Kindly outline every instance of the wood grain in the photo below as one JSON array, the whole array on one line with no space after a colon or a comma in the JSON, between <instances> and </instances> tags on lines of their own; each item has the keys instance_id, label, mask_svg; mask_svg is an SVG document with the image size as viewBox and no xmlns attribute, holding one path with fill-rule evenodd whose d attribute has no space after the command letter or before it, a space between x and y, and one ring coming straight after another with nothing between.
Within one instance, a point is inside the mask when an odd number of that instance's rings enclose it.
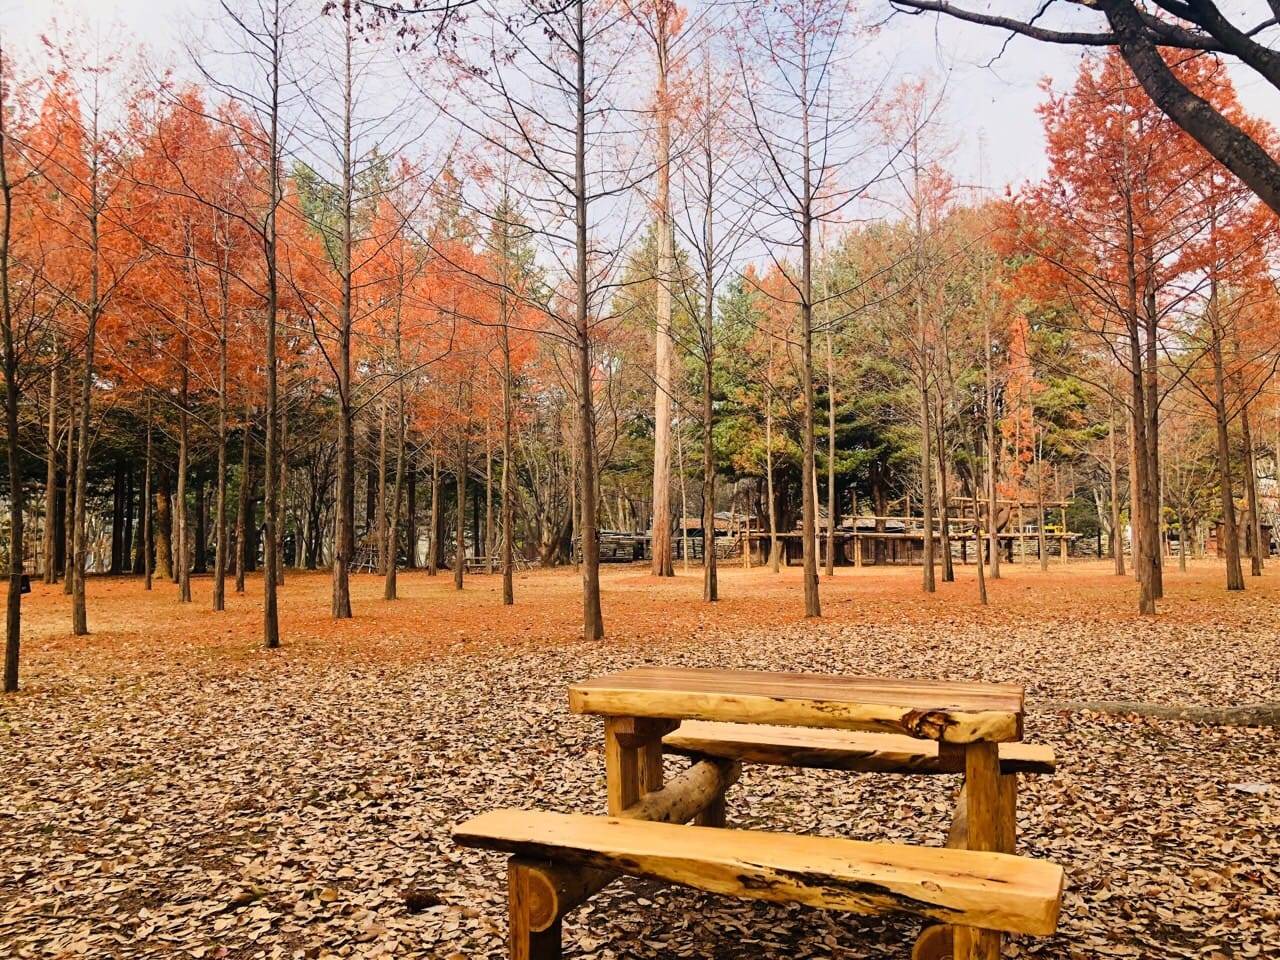
<instances>
[{"instance_id":1,"label":"wood grain","mask_svg":"<svg viewBox=\"0 0 1280 960\"><path fill-rule=\"evenodd\" d=\"M736 762L719 759L706 759L695 764L675 777L660 790L645 795L621 813L622 818L656 821L681 824L697 817L700 823L705 816L723 818L724 794L739 779L741 768ZM572 866L550 862L541 862L529 870L528 882L535 895L530 897L529 926L534 932L548 929L570 911L617 878L618 874L609 870Z\"/></svg>"},{"instance_id":2,"label":"wood grain","mask_svg":"<svg viewBox=\"0 0 1280 960\"><path fill-rule=\"evenodd\" d=\"M915 738L956 743L1020 740L1022 735L1023 689L1017 685L938 681L909 681L880 678L677 668L640 668L571 685L568 698L573 712L608 716L754 723L899 733Z\"/></svg>"},{"instance_id":3,"label":"wood grain","mask_svg":"<svg viewBox=\"0 0 1280 960\"><path fill-rule=\"evenodd\" d=\"M1003 810L997 745L988 743L969 744L965 749L966 763L965 785L966 805L966 846L969 851L989 855L988 851L998 851L1006 836L1002 821ZM954 960L999 960L1001 948L1000 928L990 924L963 924L954 929Z\"/></svg>"},{"instance_id":4,"label":"wood grain","mask_svg":"<svg viewBox=\"0 0 1280 960\"><path fill-rule=\"evenodd\" d=\"M453 838L462 845L505 851L521 857L555 860L676 883L725 895L871 914L902 912L969 927L1044 935L1056 930L1063 879L1062 869L1054 864L1001 854L871 843L843 839L778 834L518 810L498 810L456 827Z\"/></svg>"},{"instance_id":5,"label":"wood grain","mask_svg":"<svg viewBox=\"0 0 1280 960\"><path fill-rule=\"evenodd\" d=\"M712 756L758 764L851 771L932 775L964 773L964 752L939 750L939 743L903 735L737 723L724 723L689 720L664 738L663 745L667 752L690 756ZM1007 742L999 744L1001 774L1052 774L1057 767L1053 748L1047 745Z\"/></svg>"}]
</instances>

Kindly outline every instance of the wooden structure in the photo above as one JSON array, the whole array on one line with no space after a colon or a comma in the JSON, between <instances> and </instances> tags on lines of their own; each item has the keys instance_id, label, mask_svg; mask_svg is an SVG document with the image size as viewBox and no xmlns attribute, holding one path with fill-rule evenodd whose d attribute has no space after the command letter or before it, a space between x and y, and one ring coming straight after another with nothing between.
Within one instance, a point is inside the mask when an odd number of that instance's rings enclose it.
<instances>
[{"instance_id":1,"label":"wooden structure","mask_svg":"<svg viewBox=\"0 0 1280 960\"><path fill-rule=\"evenodd\" d=\"M916 564L923 562L925 535L923 518L908 514L894 515L861 515L840 517L834 532L835 565ZM1016 500L1000 500L1002 523L996 535L1008 563L1038 556L1040 533L1032 526L1028 526L1028 517L1038 513L1039 505ZM968 565L977 555L973 549L974 527L972 498L951 498L947 528L953 559ZM1065 519L1069 501L1045 501L1045 508L1059 511L1061 523L1045 525L1046 550L1065 560L1079 535L1069 530ZM796 564L802 561L802 535L798 529L777 534L786 564ZM753 529L748 534L751 551L762 560L767 556L771 538L767 529ZM817 533L819 565L825 563L828 546L827 518L819 517ZM940 517L935 517L932 534L936 556L940 556L943 543ZM984 515L982 529L983 553L987 548L987 527ZM979 500L978 509L985 513L985 503Z\"/></svg>"},{"instance_id":2,"label":"wooden structure","mask_svg":"<svg viewBox=\"0 0 1280 960\"><path fill-rule=\"evenodd\" d=\"M454 830L458 843L511 853L508 869L511 957L515 960L554 960L561 957L560 926L563 916L620 874L646 877L728 895L870 914L903 912L936 920L915 943L916 960L998 960L1002 933L1049 934L1056 929L1064 878L1060 866L1015 856L1016 776L1053 772L1052 750L1022 744L1023 696L1019 686L733 671L645 668L588 681L570 688L571 709L604 717L608 818L509 810L482 815ZM965 778L947 849L726 829L727 794L743 762L908 774L962 773ZM663 751L688 756L693 765L664 784Z\"/></svg>"}]
</instances>

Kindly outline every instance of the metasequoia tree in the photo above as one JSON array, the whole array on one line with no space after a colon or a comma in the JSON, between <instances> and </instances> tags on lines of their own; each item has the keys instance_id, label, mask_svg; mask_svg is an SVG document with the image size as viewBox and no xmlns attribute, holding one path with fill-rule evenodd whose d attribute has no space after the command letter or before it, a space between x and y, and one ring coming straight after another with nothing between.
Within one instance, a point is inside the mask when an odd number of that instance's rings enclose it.
<instances>
[{"instance_id":1,"label":"metasequoia tree","mask_svg":"<svg viewBox=\"0 0 1280 960\"><path fill-rule=\"evenodd\" d=\"M280 646L277 587L280 575L278 485L280 454L278 368L277 354L281 288L279 265L279 209L284 199L284 170L287 137L292 128L286 113L290 111L295 95L286 69L301 17L298 0L246 0L238 7L229 0L220 0L228 50L215 52L196 64L204 80L239 109L223 113L244 158L248 188L239 194L237 206L229 210L253 235L261 256L261 280L256 286L264 321L265 431L263 466L264 512L263 643L269 650ZM215 60L228 57L238 67L235 79L221 79L215 71Z\"/></svg>"},{"instance_id":2,"label":"metasequoia tree","mask_svg":"<svg viewBox=\"0 0 1280 960\"><path fill-rule=\"evenodd\" d=\"M761 3L750 9L739 30L738 63L744 95L743 124L764 158L762 177L741 184L757 211L757 236L779 268L790 257L795 268L781 270L788 281L785 297L796 306L799 317L798 344L800 375L802 454L802 543L805 616L821 616L817 570L814 363L813 352L815 292L814 286L815 232L823 223L836 221L844 210L862 196L866 186L849 186L836 178L849 176L853 161L868 154L867 142L855 140L871 109L873 98L861 98L841 80L843 48L853 27L849 0L805 0L797 2Z\"/></svg>"},{"instance_id":3,"label":"metasequoia tree","mask_svg":"<svg viewBox=\"0 0 1280 960\"><path fill-rule=\"evenodd\" d=\"M600 602L598 522L599 501L596 393L598 382L593 346L606 322L605 300L620 251L600 242L598 224L611 211L625 222L626 208L619 202L642 181L631 145L634 135L623 112L614 109L609 99L616 93L623 50L617 46L630 13L614 4L577 1L520 5L492 2L478 4L485 15L458 43L465 97L451 91L440 107L498 156L506 156L526 174L516 195L565 280L545 302L531 304L549 317L545 335L558 337L572 347L576 437L577 530L582 556L584 638L595 641L605 635ZM485 122L457 109L460 98L477 107Z\"/></svg>"},{"instance_id":4,"label":"metasequoia tree","mask_svg":"<svg viewBox=\"0 0 1280 960\"><path fill-rule=\"evenodd\" d=\"M910 316L911 334L903 339L913 372L917 397L920 438L920 482L923 519L923 553L922 588L927 592L935 591L935 507L941 503L940 529L945 579L951 579L945 480L947 453L943 435L943 417L935 415L934 403L941 403L948 385L945 376L947 340L945 327L940 323L939 296L943 277L938 266L945 261L939 250L939 236L954 187L940 164L945 151L939 148L935 133L937 104L928 97L925 86L919 82L901 86L890 106L886 122L904 138L905 148L895 157L890 169L902 197L900 211L911 232L912 283L904 291L904 315ZM935 449L940 489L934 489Z\"/></svg>"},{"instance_id":5,"label":"metasequoia tree","mask_svg":"<svg viewBox=\"0 0 1280 960\"><path fill-rule=\"evenodd\" d=\"M420 132L397 119L409 110L406 102L373 105L379 91L392 85L367 24L360 20L356 3L325 4L325 9L334 15L323 23L325 30L318 52L325 67L325 83L309 87L304 95L315 132L310 141L323 146L324 169L307 171L306 214L322 240L322 248L335 281L329 296L307 297L305 313L316 344L335 383L338 453L333 546L331 614L337 619L352 617L349 574L355 551L356 413L362 403L353 375L356 365L352 334L366 324L377 293L367 289L370 264L388 244L397 243L425 201L428 185L407 166L390 166L387 157L402 152L389 138L411 142ZM389 555L386 521L386 422L379 427L379 460L374 531L378 568L386 577ZM384 415L390 395L399 396L401 369L375 390ZM379 208L380 201L396 190L400 194L395 204ZM385 366L390 354L384 351L379 360Z\"/></svg>"},{"instance_id":6,"label":"metasequoia tree","mask_svg":"<svg viewBox=\"0 0 1280 960\"><path fill-rule=\"evenodd\" d=\"M5 392L5 425L8 474L9 532L7 547L9 561L3 679L4 692L16 692L19 682L21 631L21 592L25 551L25 506L19 449L19 416L27 379L34 371L30 363L44 317L42 310L27 302L38 286L34 281L35 251L23 239L36 229L31 191L36 188L39 169L21 149L26 126L31 122L25 90L18 88L4 42L0 37L0 239L0 332L2 336ZM50 367L49 462L56 460L57 444L56 423L57 369ZM46 507L45 523L46 581L52 566L51 510Z\"/></svg>"},{"instance_id":7,"label":"metasequoia tree","mask_svg":"<svg viewBox=\"0 0 1280 960\"><path fill-rule=\"evenodd\" d=\"M656 576L673 576L670 508L672 375L673 355L672 314L675 257L674 232L671 203L672 133L674 97L670 88L673 52L683 25L685 14L673 0L631 0L624 3L639 27L653 45L655 66L655 79L652 110L654 126L656 181L654 208L657 224L657 286L655 328L654 431L651 539L652 573Z\"/></svg>"},{"instance_id":8,"label":"metasequoia tree","mask_svg":"<svg viewBox=\"0 0 1280 960\"><path fill-rule=\"evenodd\" d=\"M1116 398L1129 410L1134 557L1141 612L1153 613L1162 589L1160 552L1158 418L1162 390L1158 367L1161 331L1178 299L1170 295L1170 283L1178 271L1178 256L1193 235L1199 217L1186 185L1210 161L1132 85L1124 62L1114 55L1101 62L1086 61L1070 95L1052 96L1042 109L1051 165L1048 180L1028 191L1018 208L1020 245L1035 256L1022 278L1039 286L1041 300L1061 306L1063 318L1078 318L1082 330L1090 334L1101 358L1125 371L1126 393ZM1188 72L1198 69L1195 63L1183 67L1188 82L1198 82ZM1111 377L1097 377L1099 389L1111 387Z\"/></svg>"},{"instance_id":9,"label":"metasequoia tree","mask_svg":"<svg viewBox=\"0 0 1280 960\"><path fill-rule=\"evenodd\" d=\"M514 548L516 496L514 450L515 420L517 413L516 378L528 362L533 343L533 334L541 325L540 313L529 305L539 299L536 290L540 284L530 228L516 206L511 187L511 159L505 156L498 158L498 195L485 240L485 259L490 273L484 286L496 310L496 335L498 350L498 374L501 379L501 452L502 470L499 493L500 567L504 605L514 604Z\"/></svg>"},{"instance_id":10,"label":"metasequoia tree","mask_svg":"<svg viewBox=\"0 0 1280 960\"><path fill-rule=\"evenodd\" d=\"M1259 17L1246 10L1247 4L1226 8L1214 0L1154 0L1155 10L1141 0L1122 0L1021 2L1016 12L986 13L952 0L888 0L893 9L914 13L933 12L1045 42L1086 47L1112 48L1122 57L1150 101L1260 198L1274 212L1280 213L1280 161L1273 145L1256 136L1256 132L1181 75L1170 63L1210 54L1234 59L1273 87L1280 88L1280 54L1266 39L1280 18L1275 0L1268 0L1269 12ZM1082 7L1105 19L1081 30L1077 14ZM1067 21L1057 26L1049 15L1055 8L1069 11Z\"/></svg>"},{"instance_id":11,"label":"metasequoia tree","mask_svg":"<svg viewBox=\"0 0 1280 960\"><path fill-rule=\"evenodd\" d=\"M732 202L731 185L733 177L749 177L751 168L740 138L735 137L730 127L736 91L716 76L722 75L711 37L702 42L696 66L696 89L691 81L686 116L682 125L687 144L687 162L681 165L679 185L685 216L675 221L684 244L692 251L698 270L680 272L678 290L682 304L695 324L690 351L700 359L702 442L702 515L704 575L703 600L716 601L719 595L715 543L715 417L713 384L716 371L716 348L721 335L716 324L716 292L734 268L739 248L746 238L750 209ZM744 556L749 555L750 544L744 536L742 543Z\"/></svg>"},{"instance_id":12,"label":"metasequoia tree","mask_svg":"<svg viewBox=\"0 0 1280 960\"><path fill-rule=\"evenodd\" d=\"M57 288L76 313L81 375L78 389L71 542L72 633L88 634L85 580L86 569L88 472L99 323L130 273L144 255L132 225L137 213L130 204L125 134L114 97L122 97L127 117L137 103L126 87L117 83L122 64L110 55L92 55L73 47L50 48L58 63L24 150L42 168L40 189L36 193L41 213L61 251Z\"/></svg>"}]
</instances>

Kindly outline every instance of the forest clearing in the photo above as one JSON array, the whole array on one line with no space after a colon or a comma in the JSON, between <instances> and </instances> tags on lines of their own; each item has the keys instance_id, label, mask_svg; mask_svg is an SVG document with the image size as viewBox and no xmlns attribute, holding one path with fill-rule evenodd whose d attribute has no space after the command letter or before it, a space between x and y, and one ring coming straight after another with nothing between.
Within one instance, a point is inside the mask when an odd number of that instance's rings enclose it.
<instances>
[{"instance_id":1,"label":"forest clearing","mask_svg":"<svg viewBox=\"0 0 1280 960\"><path fill-rule=\"evenodd\" d=\"M843 570L822 585L830 606L822 622L804 621L793 607L799 571L724 570L724 598L709 618L700 606L698 572L659 581L637 566L609 568L601 587L620 629L602 645L581 641L574 602L579 584L570 571L532 572L521 579L522 604L500 607L500 577L478 576L459 594L444 577L405 576L399 601L382 601L378 577L352 578L359 618L340 629L319 613L327 577L289 574L280 613L297 642L271 653L251 641L252 596L231 595L225 616L147 596L135 579L94 578L89 585L101 626L87 639L66 635L66 596L37 584L26 612L32 632L27 690L0 705L1 817L20 833L0 857L0 935L14 957L95 956L502 958L505 910L492 856L454 848L448 831L465 814L502 803L597 811L603 769L592 722L565 711L565 686L595 672L645 662L1009 680L1028 685L1028 737L1054 745L1061 759L1055 777L1028 778L1020 825L1027 850L1065 863L1071 879L1059 934L1050 940L1013 940L1014 957L1271 957L1280 934L1280 734L1275 727L1253 729L1043 710L1036 703L1086 699L1210 705L1280 700L1273 625L1280 610L1280 573L1270 569L1248 594L1222 594L1211 562L1169 577L1170 609L1155 621L1134 614L1127 586L1102 563L1007 570L984 609L975 600L972 568L930 598L919 595L918 570ZM900 957L916 926L727 900L642 882L618 882L575 915L564 936L569 955L582 958L753 957ZM914 779L906 789L887 777L753 767L732 791L732 824L771 824L821 835L940 843L951 778ZM211 586L194 578L197 600Z\"/></svg>"},{"instance_id":2,"label":"forest clearing","mask_svg":"<svg viewBox=\"0 0 1280 960\"><path fill-rule=\"evenodd\" d=\"M0 563L6 586L0 727L0 959L617 960L1280 958L1280 6L1192 0L174 0L20 0L0 12L0 345L6 466L0 485Z\"/></svg>"}]
</instances>

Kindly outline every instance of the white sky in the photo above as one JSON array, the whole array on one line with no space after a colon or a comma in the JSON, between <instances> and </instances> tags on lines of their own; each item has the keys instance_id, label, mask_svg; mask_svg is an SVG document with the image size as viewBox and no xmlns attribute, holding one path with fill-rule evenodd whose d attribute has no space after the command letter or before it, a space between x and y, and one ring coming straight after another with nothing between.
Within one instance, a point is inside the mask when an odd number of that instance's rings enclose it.
<instances>
[{"instance_id":1,"label":"white sky","mask_svg":"<svg viewBox=\"0 0 1280 960\"><path fill-rule=\"evenodd\" d=\"M979 176L979 153L984 157L985 185L995 189L1039 176L1044 171L1043 142L1035 107L1043 98L1038 81L1050 76L1058 87L1070 84L1082 51L1018 38L992 67L984 66L999 49L1005 35L993 30L930 17L897 17L870 42L868 70L876 77L886 70L903 78L916 74L948 75L947 113L957 147L954 164L960 182L977 183ZM130 38L147 46L157 61L181 64L180 37L217 13L216 0L0 0L0 20L9 46L21 55L39 57L38 37L55 14L65 24L82 18L110 41L125 44ZM1261 116L1280 122L1280 94L1246 71L1235 72L1244 104ZM864 16L879 17L889 8L886 0L864 0Z\"/></svg>"}]
</instances>

